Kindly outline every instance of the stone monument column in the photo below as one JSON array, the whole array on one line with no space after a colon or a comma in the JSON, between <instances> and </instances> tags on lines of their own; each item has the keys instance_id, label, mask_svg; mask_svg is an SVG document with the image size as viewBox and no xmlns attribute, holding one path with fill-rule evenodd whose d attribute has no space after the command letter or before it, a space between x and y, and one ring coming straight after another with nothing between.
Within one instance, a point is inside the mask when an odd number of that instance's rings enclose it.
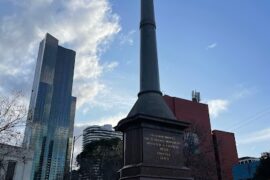
<instances>
[{"instance_id":1,"label":"stone monument column","mask_svg":"<svg viewBox=\"0 0 270 180\"><path fill-rule=\"evenodd\" d=\"M126 118L122 119L115 128L118 131L123 131L124 151L124 165L120 171L120 180L167 180L190 180L189 169L185 168L183 164L183 130L187 128L189 124L183 121L177 120L165 102L160 91L158 64L156 37L156 25L155 21L153 0L141 0L141 15L140 30L141 36L140 59L140 91L138 94L138 99Z\"/></svg>"}]
</instances>

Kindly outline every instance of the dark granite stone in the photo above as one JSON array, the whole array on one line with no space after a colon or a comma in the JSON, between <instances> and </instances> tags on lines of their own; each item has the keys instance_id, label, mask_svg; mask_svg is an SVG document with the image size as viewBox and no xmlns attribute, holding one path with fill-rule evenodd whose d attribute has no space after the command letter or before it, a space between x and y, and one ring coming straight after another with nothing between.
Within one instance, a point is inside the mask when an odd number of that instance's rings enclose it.
<instances>
[{"instance_id":1,"label":"dark granite stone","mask_svg":"<svg viewBox=\"0 0 270 180\"><path fill-rule=\"evenodd\" d=\"M183 141L182 134L183 136L183 131L189 124L178 120L167 119L139 114L138 115L121 120L115 129L124 132L124 167L120 171L120 180L129 179L129 180L154 179L175 179L180 180L191 179L189 175L189 170L183 166L183 156L182 151Z\"/></svg>"}]
</instances>

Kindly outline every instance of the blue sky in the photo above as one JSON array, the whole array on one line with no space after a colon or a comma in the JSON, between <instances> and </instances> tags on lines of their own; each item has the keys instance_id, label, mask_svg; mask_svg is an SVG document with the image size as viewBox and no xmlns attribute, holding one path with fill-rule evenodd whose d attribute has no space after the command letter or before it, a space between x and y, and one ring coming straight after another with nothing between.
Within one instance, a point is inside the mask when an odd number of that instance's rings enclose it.
<instances>
[{"instance_id":1,"label":"blue sky","mask_svg":"<svg viewBox=\"0 0 270 180\"><path fill-rule=\"evenodd\" d=\"M270 88L268 78L270 74L268 70L270 54L267 49L270 45L270 27L268 23L270 2L266 1L197 1L186 1L172 0L168 1L156 0L155 4L157 27L157 35L161 82L161 89L166 94L187 99L191 98L191 91L195 89L201 92L203 102L212 103L211 123L213 129L219 129L234 132L237 140L239 155L259 156L260 152L270 150L270 130L268 125L270 109L268 92ZM127 77L118 87L122 90L129 91L135 95L138 90L139 33L138 29L139 17L139 1L120 1L114 0L111 7L120 17L120 22L122 26L122 33L126 34L133 32L131 37L133 41L132 46L117 46L118 41L114 42L110 49L101 57L105 58L113 58L119 60L119 65L116 70L109 75L114 82L115 77L123 76Z\"/></svg>"},{"instance_id":2,"label":"blue sky","mask_svg":"<svg viewBox=\"0 0 270 180\"><path fill-rule=\"evenodd\" d=\"M239 156L259 156L261 152L270 150L270 127L269 123L270 113L269 93L270 41L270 26L268 22L270 18L270 1L238 0L215 1L175 0L155 0L155 7L157 26L157 36L161 86L162 92L169 95L187 99L191 99L191 90L201 91L202 101L209 104L212 128L234 132L236 137ZM80 134L82 129L88 125L111 123L115 125L119 119L125 117L135 101L139 86L139 0L70 0L66 1L46 0L41 1L27 0L22 1L16 0L11 1L1 0L0 8L0 93L7 93L11 90L22 89L26 95L25 102L28 104L37 53L38 43L44 36L47 31L59 39L61 45L74 49L77 53L73 92L78 98L78 104L75 123L75 135Z\"/></svg>"}]
</instances>

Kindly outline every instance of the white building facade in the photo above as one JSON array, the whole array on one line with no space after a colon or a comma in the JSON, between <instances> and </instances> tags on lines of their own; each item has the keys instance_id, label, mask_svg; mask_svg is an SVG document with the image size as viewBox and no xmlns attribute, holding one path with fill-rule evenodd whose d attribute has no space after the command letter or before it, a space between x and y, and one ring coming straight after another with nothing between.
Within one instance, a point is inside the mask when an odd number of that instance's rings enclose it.
<instances>
[{"instance_id":1,"label":"white building facade","mask_svg":"<svg viewBox=\"0 0 270 180\"><path fill-rule=\"evenodd\" d=\"M83 130L83 148L84 148L93 141L96 141L102 139L107 139L118 138L122 140L122 136L123 136L122 132L114 131L114 130L110 124L105 124L107 125L101 126L93 125L88 127Z\"/></svg>"},{"instance_id":2,"label":"white building facade","mask_svg":"<svg viewBox=\"0 0 270 180\"><path fill-rule=\"evenodd\" d=\"M32 157L33 159L33 152L28 150L26 150L21 147L8 145L6 144L0 144L0 179L7 180L29 180L31 175L32 161L33 163Z\"/></svg>"}]
</instances>

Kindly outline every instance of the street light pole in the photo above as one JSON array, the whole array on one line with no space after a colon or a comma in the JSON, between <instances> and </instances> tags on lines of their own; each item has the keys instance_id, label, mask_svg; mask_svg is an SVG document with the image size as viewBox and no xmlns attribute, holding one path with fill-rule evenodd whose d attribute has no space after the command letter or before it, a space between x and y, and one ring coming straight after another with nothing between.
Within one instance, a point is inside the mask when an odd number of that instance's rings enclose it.
<instances>
[{"instance_id":1,"label":"street light pole","mask_svg":"<svg viewBox=\"0 0 270 180\"><path fill-rule=\"evenodd\" d=\"M74 152L75 142L84 134L81 134L77 136L73 136L72 150L71 157L70 172L70 180L72 175L72 171L73 169L72 168L73 164L73 160Z\"/></svg>"}]
</instances>

